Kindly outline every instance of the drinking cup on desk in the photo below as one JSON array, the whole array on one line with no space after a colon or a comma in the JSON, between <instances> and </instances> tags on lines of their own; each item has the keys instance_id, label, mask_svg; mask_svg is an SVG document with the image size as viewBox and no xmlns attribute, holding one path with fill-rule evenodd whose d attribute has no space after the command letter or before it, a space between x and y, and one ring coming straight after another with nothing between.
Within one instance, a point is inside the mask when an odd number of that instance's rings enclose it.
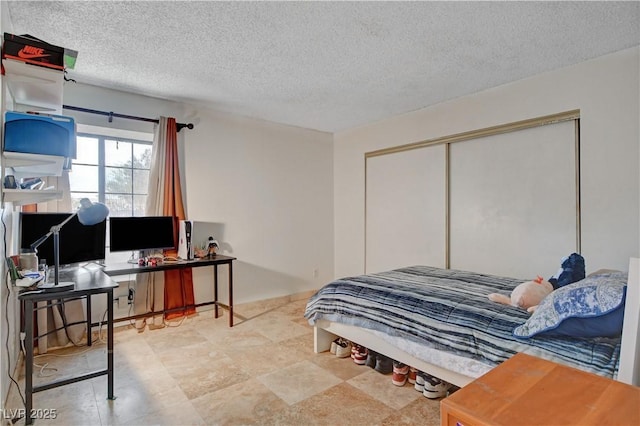
<instances>
[{"instance_id":1,"label":"drinking cup on desk","mask_svg":"<svg viewBox=\"0 0 640 426\"><path fill-rule=\"evenodd\" d=\"M44 283L45 282L47 282L49 269L46 262L46 259L40 259L39 262L38 266L38 270L43 276Z\"/></svg>"}]
</instances>

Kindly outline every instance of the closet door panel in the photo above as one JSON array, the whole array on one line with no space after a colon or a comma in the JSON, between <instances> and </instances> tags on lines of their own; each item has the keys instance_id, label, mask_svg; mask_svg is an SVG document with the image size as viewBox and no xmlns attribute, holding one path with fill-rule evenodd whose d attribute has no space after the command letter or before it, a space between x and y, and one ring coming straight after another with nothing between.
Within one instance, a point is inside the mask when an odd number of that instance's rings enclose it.
<instances>
[{"instance_id":1,"label":"closet door panel","mask_svg":"<svg viewBox=\"0 0 640 426\"><path fill-rule=\"evenodd\" d=\"M452 144L450 148L450 268L459 269L530 279L539 274L547 278L558 270L562 258L576 250L577 242L576 154L574 121L566 121Z\"/></svg>"},{"instance_id":2,"label":"closet door panel","mask_svg":"<svg viewBox=\"0 0 640 426\"><path fill-rule=\"evenodd\" d=\"M418 264L445 267L445 145L434 145L411 150L380 155L366 158L366 210L365 214L366 238L366 272L370 273Z\"/></svg>"}]
</instances>

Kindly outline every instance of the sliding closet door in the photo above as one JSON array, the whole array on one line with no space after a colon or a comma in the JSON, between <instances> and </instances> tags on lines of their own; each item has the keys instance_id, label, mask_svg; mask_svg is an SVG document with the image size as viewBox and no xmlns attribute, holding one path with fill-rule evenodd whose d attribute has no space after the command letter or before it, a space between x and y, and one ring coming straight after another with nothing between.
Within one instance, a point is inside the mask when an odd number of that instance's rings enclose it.
<instances>
[{"instance_id":1,"label":"sliding closet door","mask_svg":"<svg viewBox=\"0 0 640 426\"><path fill-rule=\"evenodd\" d=\"M433 145L406 151L385 153L366 157L366 210L365 214L366 238L365 268L367 273L375 272L418 264L445 267L445 145Z\"/></svg>"},{"instance_id":2,"label":"sliding closet door","mask_svg":"<svg viewBox=\"0 0 640 426\"><path fill-rule=\"evenodd\" d=\"M539 274L547 278L558 270L562 257L576 250L578 217L575 121L566 121L450 144L450 268L459 269L530 279Z\"/></svg>"}]
</instances>

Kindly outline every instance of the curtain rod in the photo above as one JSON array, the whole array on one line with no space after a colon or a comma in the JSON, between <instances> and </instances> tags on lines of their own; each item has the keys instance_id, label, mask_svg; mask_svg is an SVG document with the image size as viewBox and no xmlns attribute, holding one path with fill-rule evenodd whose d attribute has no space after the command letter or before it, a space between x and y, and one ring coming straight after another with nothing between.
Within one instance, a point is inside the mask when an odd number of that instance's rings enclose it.
<instances>
[{"instance_id":1,"label":"curtain rod","mask_svg":"<svg viewBox=\"0 0 640 426\"><path fill-rule=\"evenodd\" d=\"M63 109L71 110L88 113L107 116L109 117L109 122L112 122L113 117L134 120L157 123L159 123L159 119L154 119L148 118L122 114L91 109L67 105L62 105ZM186 124L184 123L176 123L178 133L183 128L193 129L195 126L191 123Z\"/></svg>"}]
</instances>

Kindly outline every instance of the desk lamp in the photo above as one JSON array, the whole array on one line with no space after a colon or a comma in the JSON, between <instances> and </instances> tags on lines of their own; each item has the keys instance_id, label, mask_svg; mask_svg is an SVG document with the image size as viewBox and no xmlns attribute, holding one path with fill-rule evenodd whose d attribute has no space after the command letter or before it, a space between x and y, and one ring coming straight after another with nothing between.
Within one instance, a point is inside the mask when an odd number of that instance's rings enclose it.
<instances>
[{"instance_id":1,"label":"desk lamp","mask_svg":"<svg viewBox=\"0 0 640 426\"><path fill-rule=\"evenodd\" d=\"M54 285L46 284L39 286L39 288L54 291L62 291L72 289L76 283L70 282L59 282L59 235L61 228L75 216L77 216L79 221L82 225L89 226L99 223L106 219L109 213L108 207L101 203L93 203L87 198L80 199L80 208L73 214L59 224L52 226L49 232L40 238L30 246L33 251L37 253L37 248L53 234L54 256Z\"/></svg>"}]
</instances>

